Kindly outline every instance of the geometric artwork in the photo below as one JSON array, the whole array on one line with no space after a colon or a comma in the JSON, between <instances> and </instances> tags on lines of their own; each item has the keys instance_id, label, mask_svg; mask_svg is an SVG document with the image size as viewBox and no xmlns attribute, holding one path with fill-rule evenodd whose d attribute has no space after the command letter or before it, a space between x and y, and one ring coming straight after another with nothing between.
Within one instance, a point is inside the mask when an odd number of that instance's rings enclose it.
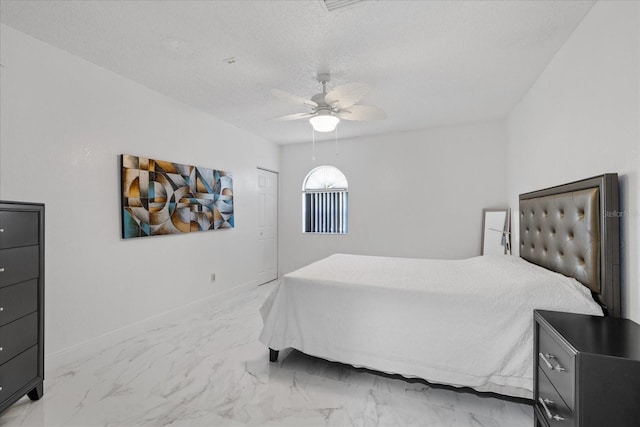
<instances>
[{"instance_id":1,"label":"geometric artwork","mask_svg":"<svg viewBox=\"0 0 640 427\"><path fill-rule=\"evenodd\" d=\"M160 235L184 233L234 227L233 192L232 173L217 170L123 154L121 160L122 204L122 235L123 239Z\"/></svg>"}]
</instances>

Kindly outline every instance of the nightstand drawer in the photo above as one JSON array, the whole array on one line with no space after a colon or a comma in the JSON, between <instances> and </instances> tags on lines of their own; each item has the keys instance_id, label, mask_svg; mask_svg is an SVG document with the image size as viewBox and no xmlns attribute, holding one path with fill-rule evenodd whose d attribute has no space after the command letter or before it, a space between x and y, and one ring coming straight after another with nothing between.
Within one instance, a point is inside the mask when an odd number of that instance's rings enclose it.
<instances>
[{"instance_id":1,"label":"nightstand drawer","mask_svg":"<svg viewBox=\"0 0 640 427\"><path fill-rule=\"evenodd\" d=\"M0 328L0 363L4 363L15 356L38 342L38 312L33 313L1 327Z\"/></svg>"},{"instance_id":2,"label":"nightstand drawer","mask_svg":"<svg viewBox=\"0 0 640 427\"><path fill-rule=\"evenodd\" d=\"M8 362L0 366L0 401L4 401L26 384L38 377L38 346L33 346Z\"/></svg>"},{"instance_id":3,"label":"nightstand drawer","mask_svg":"<svg viewBox=\"0 0 640 427\"><path fill-rule=\"evenodd\" d=\"M570 410L574 410L575 394L575 377L574 368L575 356L573 352L562 343L558 341L544 328L539 328L538 333L539 350L537 364L560 395Z\"/></svg>"},{"instance_id":4,"label":"nightstand drawer","mask_svg":"<svg viewBox=\"0 0 640 427\"><path fill-rule=\"evenodd\" d=\"M39 245L7 249L0 250L0 287L17 283L39 277Z\"/></svg>"},{"instance_id":5,"label":"nightstand drawer","mask_svg":"<svg viewBox=\"0 0 640 427\"><path fill-rule=\"evenodd\" d=\"M37 311L38 307L38 279L33 279L28 281L13 285L0 288L0 326L7 324L27 314Z\"/></svg>"},{"instance_id":6,"label":"nightstand drawer","mask_svg":"<svg viewBox=\"0 0 640 427\"><path fill-rule=\"evenodd\" d=\"M0 249L24 246L37 245L39 242L39 216L38 212L13 211L0 211Z\"/></svg>"},{"instance_id":7,"label":"nightstand drawer","mask_svg":"<svg viewBox=\"0 0 640 427\"><path fill-rule=\"evenodd\" d=\"M565 427L574 426L575 422L573 413L566 405L540 368L538 372L538 395L535 404L539 411L544 417L549 426L561 426Z\"/></svg>"}]
</instances>

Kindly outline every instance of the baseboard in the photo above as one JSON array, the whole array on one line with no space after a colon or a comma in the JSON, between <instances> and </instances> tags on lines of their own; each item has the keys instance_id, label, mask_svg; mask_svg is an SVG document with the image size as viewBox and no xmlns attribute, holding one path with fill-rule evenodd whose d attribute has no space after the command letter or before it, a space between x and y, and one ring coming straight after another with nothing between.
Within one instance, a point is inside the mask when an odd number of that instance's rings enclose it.
<instances>
[{"instance_id":1,"label":"baseboard","mask_svg":"<svg viewBox=\"0 0 640 427\"><path fill-rule=\"evenodd\" d=\"M156 323L160 321L171 321L174 316L177 319L181 318L183 313L188 310L191 311L195 308L201 305L209 303L211 299L216 298L231 292L240 290L243 288L251 288L256 286L257 281L250 281L215 293L195 301L190 302L179 307L157 314L75 345L45 356L45 378L47 377L47 373L57 369L68 363L90 355L105 349L123 340L138 336L148 330L150 324Z\"/></svg>"}]
</instances>

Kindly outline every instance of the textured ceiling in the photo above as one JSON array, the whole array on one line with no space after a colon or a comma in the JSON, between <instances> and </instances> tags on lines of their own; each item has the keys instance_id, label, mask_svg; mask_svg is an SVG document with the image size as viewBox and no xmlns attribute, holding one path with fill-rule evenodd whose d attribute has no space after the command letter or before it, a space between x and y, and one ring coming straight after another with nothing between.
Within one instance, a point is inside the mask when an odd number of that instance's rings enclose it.
<instances>
[{"instance_id":1,"label":"textured ceiling","mask_svg":"<svg viewBox=\"0 0 640 427\"><path fill-rule=\"evenodd\" d=\"M240 127L277 143L308 142L312 131L307 121L272 122L272 117L306 111L301 107L286 103L270 94L273 87L307 98L322 90L314 78L318 72L331 72L332 79L327 89L349 82L366 82L374 88L361 102L383 108L389 117L379 122L343 122L339 127L339 137L353 137L502 118L514 107L592 6L593 1L364 1L329 13L322 0L290 1L0 1L0 18L3 23ZM333 139L333 134L317 134L318 139Z\"/></svg>"}]
</instances>

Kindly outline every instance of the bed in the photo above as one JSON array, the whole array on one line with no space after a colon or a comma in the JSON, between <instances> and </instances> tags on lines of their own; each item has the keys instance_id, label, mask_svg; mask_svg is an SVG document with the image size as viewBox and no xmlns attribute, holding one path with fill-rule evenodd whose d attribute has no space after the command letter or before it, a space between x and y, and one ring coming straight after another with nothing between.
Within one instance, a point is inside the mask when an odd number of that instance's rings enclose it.
<instances>
[{"instance_id":1,"label":"bed","mask_svg":"<svg viewBox=\"0 0 640 427\"><path fill-rule=\"evenodd\" d=\"M619 284L618 181L616 173L600 176L520 195L519 218L519 256L484 256L461 260L433 260L336 254L285 275L261 308L264 326L259 340L270 348L270 361L277 361L279 349L294 348L307 354L351 365L457 387L469 387L481 392L493 392L509 396L531 398L533 389L533 309L542 309L601 315L620 316Z\"/></svg>"}]
</instances>

